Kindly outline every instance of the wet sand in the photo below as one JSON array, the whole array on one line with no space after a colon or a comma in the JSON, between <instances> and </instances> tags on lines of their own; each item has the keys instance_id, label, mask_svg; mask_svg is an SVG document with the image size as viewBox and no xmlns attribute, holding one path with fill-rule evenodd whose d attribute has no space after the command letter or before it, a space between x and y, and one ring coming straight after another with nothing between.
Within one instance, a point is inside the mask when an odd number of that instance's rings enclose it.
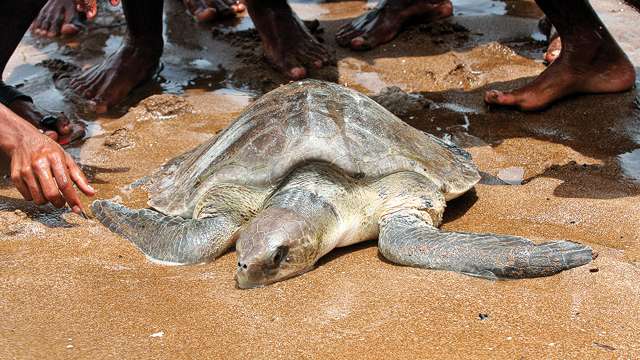
<instances>
[{"instance_id":1,"label":"wet sand","mask_svg":"<svg viewBox=\"0 0 640 360\"><path fill-rule=\"evenodd\" d=\"M456 141L471 152L484 175L476 190L449 204L443 229L523 235L538 241L567 239L591 245L600 255L593 263L549 278L494 282L452 273L400 267L381 260L374 241L332 252L311 273L261 289L237 290L234 283L235 255L232 251L213 263L189 267L164 267L149 263L133 246L95 222L61 210L42 209L22 201L5 176L0 187L0 358L528 358L640 358L640 95L637 89L623 94L583 96L569 99L538 115L486 107L482 102L483 89L516 87L545 68L540 60L545 45L532 39L539 13L531 1L461 1L453 18L437 25L412 27L393 42L371 52L355 53L335 47L333 36L338 26L363 11L364 1L318 3L305 1L293 5L305 19L320 19L325 43L335 48L338 65L313 75L336 80L374 97L413 126ZM103 19L91 34L59 42L42 42L26 37L8 69L9 82L20 82L44 107L70 112L77 109L90 126L90 138L69 150L80 161L102 198L120 197L126 205L145 207L146 195L141 187L129 186L168 160L202 142L227 125L256 96L286 81L257 60L261 52L248 19L220 27L195 26L175 1L167 2L167 45L160 79L137 90L130 102L107 116L96 119L67 102L53 86L50 71L36 64L51 57L86 67L119 46L124 28L110 25L120 17ZM636 65L640 66L640 30L628 26L639 17L630 7L616 1L599 0L594 5Z\"/></svg>"}]
</instances>

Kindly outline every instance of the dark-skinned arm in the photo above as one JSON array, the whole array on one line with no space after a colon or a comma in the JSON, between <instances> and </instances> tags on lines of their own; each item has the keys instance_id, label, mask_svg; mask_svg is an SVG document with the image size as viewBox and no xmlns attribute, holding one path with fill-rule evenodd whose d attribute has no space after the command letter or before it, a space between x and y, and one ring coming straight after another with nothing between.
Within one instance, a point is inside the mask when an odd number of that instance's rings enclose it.
<instances>
[{"instance_id":1,"label":"dark-skinned arm","mask_svg":"<svg viewBox=\"0 0 640 360\"><path fill-rule=\"evenodd\" d=\"M64 207L67 203L75 213L83 214L84 212L80 199L73 185L74 183L86 196L93 196L96 192L89 184L85 176L72 158L51 138L43 134L33 126L0 103L0 151L4 152L11 160L11 179L18 190L26 200L33 201L39 205L50 203L59 208Z\"/></svg>"}]
</instances>

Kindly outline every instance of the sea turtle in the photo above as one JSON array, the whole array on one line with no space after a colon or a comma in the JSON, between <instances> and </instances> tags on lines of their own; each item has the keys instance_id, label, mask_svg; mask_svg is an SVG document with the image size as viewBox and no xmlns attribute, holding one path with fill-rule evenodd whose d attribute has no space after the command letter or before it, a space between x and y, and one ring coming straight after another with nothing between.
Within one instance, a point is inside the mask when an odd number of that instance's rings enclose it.
<instances>
[{"instance_id":1,"label":"sea turtle","mask_svg":"<svg viewBox=\"0 0 640 360\"><path fill-rule=\"evenodd\" d=\"M308 80L283 86L265 95L250 106L219 136L163 167L150 184L150 209L134 210L110 201L98 200L92 206L95 216L108 228L130 240L150 259L181 264L201 263L217 258L235 244L238 258L236 278L239 288L262 286L309 271L321 257L335 248L377 238L380 253L391 262L411 266L455 271L485 278L523 278L545 276L588 263L592 260L592 248L570 241L552 241L537 245L525 238L513 236L438 231L446 202L470 190L481 178L468 152L436 137L413 128L364 95L339 85L320 81Z\"/></svg>"}]
</instances>

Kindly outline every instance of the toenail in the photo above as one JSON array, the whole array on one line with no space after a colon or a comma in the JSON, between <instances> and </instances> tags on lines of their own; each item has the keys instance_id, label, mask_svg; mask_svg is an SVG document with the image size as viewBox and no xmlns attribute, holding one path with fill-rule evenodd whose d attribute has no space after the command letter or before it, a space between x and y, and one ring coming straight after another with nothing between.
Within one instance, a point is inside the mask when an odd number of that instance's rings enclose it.
<instances>
[{"instance_id":1,"label":"toenail","mask_svg":"<svg viewBox=\"0 0 640 360\"><path fill-rule=\"evenodd\" d=\"M357 38L353 38L351 41L352 46L356 48L361 48L365 46L366 44L366 40L362 37L355 37Z\"/></svg>"},{"instance_id":2,"label":"toenail","mask_svg":"<svg viewBox=\"0 0 640 360\"><path fill-rule=\"evenodd\" d=\"M295 67L290 70L289 73L292 78L297 79L304 78L302 77L306 76L306 71L304 68L300 67Z\"/></svg>"}]
</instances>

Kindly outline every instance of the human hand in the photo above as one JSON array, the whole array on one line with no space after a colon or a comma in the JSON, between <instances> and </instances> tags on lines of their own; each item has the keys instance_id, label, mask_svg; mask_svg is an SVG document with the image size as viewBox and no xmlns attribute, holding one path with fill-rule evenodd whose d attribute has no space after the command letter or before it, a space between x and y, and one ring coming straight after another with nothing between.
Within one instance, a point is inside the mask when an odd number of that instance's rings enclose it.
<instances>
[{"instance_id":1,"label":"human hand","mask_svg":"<svg viewBox=\"0 0 640 360\"><path fill-rule=\"evenodd\" d=\"M84 210L73 184L75 183L80 190L88 196L93 196L96 192L89 184L85 176L72 158L53 139L34 130L25 132L21 138L12 148L7 151L11 159L11 179L18 190L26 200L33 200L38 206L50 202L56 207L60 208L68 204L75 213L84 214Z\"/></svg>"},{"instance_id":2,"label":"human hand","mask_svg":"<svg viewBox=\"0 0 640 360\"><path fill-rule=\"evenodd\" d=\"M66 145L84 136L86 132L83 124L79 122L71 122L64 114L60 114L57 118L52 116L48 117L49 122L41 124L45 128L40 130L46 135L61 145Z\"/></svg>"}]
</instances>

